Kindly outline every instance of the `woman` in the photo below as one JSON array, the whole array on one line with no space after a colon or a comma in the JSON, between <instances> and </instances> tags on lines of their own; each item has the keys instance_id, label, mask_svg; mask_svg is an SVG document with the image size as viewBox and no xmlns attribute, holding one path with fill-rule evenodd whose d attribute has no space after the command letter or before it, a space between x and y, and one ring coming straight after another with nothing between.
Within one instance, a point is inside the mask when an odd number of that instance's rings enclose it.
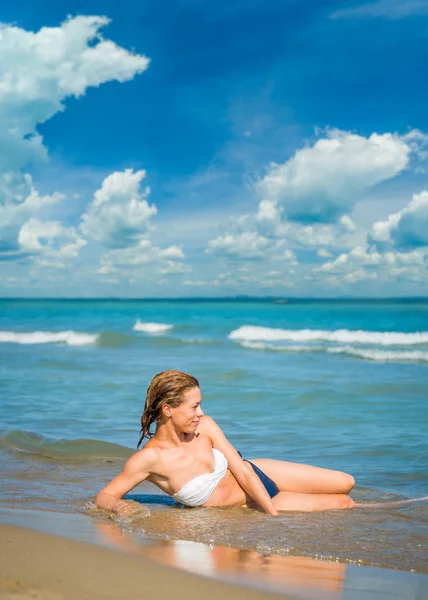
<instances>
[{"instance_id":1,"label":"woman","mask_svg":"<svg viewBox=\"0 0 428 600\"><path fill-rule=\"evenodd\" d=\"M201 405L201 394L198 380L189 374L169 369L153 377L147 392L145 407L141 420L141 436L137 449L146 437L150 440L128 460L121 471L97 496L95 501L97 506L124 515L133 511L131 502L121 500L124 495L144 480L150 481L179 502L189 506L219 507L224 506L239 506L251 508L259 508L272 515L278 515L278 511L314 511L349 508L356 504L347 495L354 486L354 477L345 473L316 467L268 459L244 460L226 438L214 420L204 414ZM157 427L154 435L150 433L150 427L155 422Z\"/></svg>"}]
</instances>

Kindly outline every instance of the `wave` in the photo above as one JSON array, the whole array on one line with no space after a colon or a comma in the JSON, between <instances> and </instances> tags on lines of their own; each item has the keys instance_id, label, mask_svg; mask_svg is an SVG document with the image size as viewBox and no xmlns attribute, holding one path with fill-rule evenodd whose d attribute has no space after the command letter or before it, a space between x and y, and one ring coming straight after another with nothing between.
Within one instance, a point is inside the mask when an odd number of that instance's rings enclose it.
<instances>
[{"instance_id":1,"label":"wave","mask_svg":"<svg viewBox=\"0 0 428 600\"><path fill-rule=\"evenodd\" d=\"M158 334L163 333L172 329L173 329L174 325L160 323L146 322L142 322L139 320L137 320L133 327L133 330L150 334Z\"/></svg>"},{"instance_id":2,"label":"wave","mask_svg":"<svg viewBox=\"0 0 428 600\"><path fill-rule=\"evenodd\" d=\"M0 434L0 449L5 449L43 459L49 459L57 461L70 463L74 462L78 463L87 462L104 462L110 460L121 460L126 459L132 454L132 450L113 443L88 439L66 440L51 440L37 434L20 430L15 430L6 433Z\"/></svg>"},{"instance_id":3,"label":"wave","mask_svg":"<svg viewBox=\"0 0 428 600\"><path fill-rule=\"evenodd\" d=\"M90 345L96 343L98 336L97 334L90 334L69 330L65 331L54 332L46 331L21 332L9 331L0 331L0 343L11 343L31 345L36 344L62 343L71 346L77 346Z\"/></svg>"},{"instance_id":4,"label":"wave","mask_svg":"<svg viewBox=\"0 0 428 600\"><path fill-rule=\"evenodd\" d=\"M328 348L328 352L333 353L341 353L362 358L380 362L421 362L428 363L428 352L420 351L391 351L368 349L364 349L349 347Z\"/></svg>"},{"instance_id":5,"label":"wave","mask_svg":"<svg viewBox=\"0 0 428 600\"><path fill-rule=\"evenodd\" d=\"M267 341L280 341L303 342L321 341L339 343L355 343L379 345L385 346L394 345L415 345L428 344L428 331L411 333L393 332L383 332L341 329L332 331L326 330L314 330L310 329L292 330L280 329L256 326L243 326L238 329L231 332L228 337L233 340L242 341L260 342Z\"/></svg>"},{"instance_id":6,"label":"wave","mask_svg":"<svg viewBox=\"0 0 428 600\"><path fill-rule=\"evenodd\" d=\"M279 352L301 352L342 354L352 356L377 362L417 362L428 363L428 352L420 351L416 350L412 351L402 350L384 350L357 348L350 346L340 346L336 347L293 345L282 346L261 342L257 342L245 341L240 343L241 346L248 349L274 351Z\"/></svg>"}]
</instances>

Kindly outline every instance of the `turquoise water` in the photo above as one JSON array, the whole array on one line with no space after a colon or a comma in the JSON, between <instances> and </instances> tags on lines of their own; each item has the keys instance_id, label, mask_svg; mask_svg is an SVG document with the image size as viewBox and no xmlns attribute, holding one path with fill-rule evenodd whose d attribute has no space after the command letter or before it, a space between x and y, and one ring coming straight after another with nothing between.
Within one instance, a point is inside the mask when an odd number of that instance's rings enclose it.
<instances>
[{"instance_id":1,"label":"turquoise water","mask_svg":"<svg viewBox=\"0 0 428 600\"><path fill-rule=\"evenodd\" d=\"M362 501L414 498L428 495L428 301L213 301L105 301L1 300L0 305L0 376L1 418L0 447L7 483L0 497L4 505L86 511L90 499L117 470L138 440L139 424L147 386L154 373L171 368L192 372L200 381L205 412L215 418L233 444L247 457L270 457L344 470L353 474L358 484L352 497ZM428 504L422 503L380 510L283 516L286 535L266 517L255 512L246 517L247 530L240 511L172 510L170 503L144 484L136 490L151 507L151 518L144 520L145 533L252 548L265 547L275 553L288 552L428 572ZM224 518L231 524L224 532Z\"/></svg>"}]
</instances>

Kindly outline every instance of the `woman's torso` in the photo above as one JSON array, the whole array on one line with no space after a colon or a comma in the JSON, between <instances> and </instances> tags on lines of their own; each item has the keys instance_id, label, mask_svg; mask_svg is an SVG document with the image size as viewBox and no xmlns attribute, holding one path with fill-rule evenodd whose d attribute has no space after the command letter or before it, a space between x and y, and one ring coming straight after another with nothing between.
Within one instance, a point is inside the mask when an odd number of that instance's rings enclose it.
<instances>
[{"instance_id":1,"label":"woman's torso","mask_svg":"<svg viewBox=\"0 0 428 600\"><path fill-rule=\"evenodd\" d=\"M169 447L154 437L147 442L142 451L147 447L151 447L157 450L158 459L147 480L154 484L167 494L172 496L180 490L190 481L200 475L211 473L215 467L215 459L210 438L202 432L198 432L189 440L176 447ZM233 506L246 504L247 496L228 468L225 475L221 478L215 489L203 506Z\"/></svg>"}]
</instances>

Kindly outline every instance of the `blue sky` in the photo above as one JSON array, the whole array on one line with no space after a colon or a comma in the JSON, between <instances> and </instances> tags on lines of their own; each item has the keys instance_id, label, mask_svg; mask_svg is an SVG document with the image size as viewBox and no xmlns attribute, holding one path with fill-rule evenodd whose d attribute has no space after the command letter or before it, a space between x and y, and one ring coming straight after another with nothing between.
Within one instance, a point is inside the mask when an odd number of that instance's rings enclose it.
<instances>
[{"instance_id":1,"label":"blue sky","mask_svg":"<svg viewBox=\"0 0 428 600\"><path fill-rule=\"evenodd\" d=\"M41 2L18 1L1 10L0 66L0 143L4 160L0 162L0 293L4 296L119 296L133 297L216 296L240 294L292 296L361 296L426 295L428 291L428 118L427 114L428 2L420 0L376 0L372 2L201 2L194 0L172 2Z\"/></svg>"}]
</instances>

